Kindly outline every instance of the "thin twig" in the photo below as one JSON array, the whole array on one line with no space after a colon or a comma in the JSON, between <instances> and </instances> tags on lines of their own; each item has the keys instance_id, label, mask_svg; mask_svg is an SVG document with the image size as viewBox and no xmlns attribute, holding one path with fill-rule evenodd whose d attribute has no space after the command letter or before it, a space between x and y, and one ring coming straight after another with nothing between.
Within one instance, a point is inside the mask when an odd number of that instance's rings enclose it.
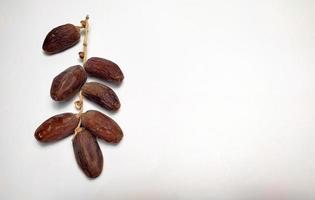
<instances>
[{"instance_id":1,"label":"thin twig","mask_svg":"<svg viewBox=\"0 0 315 200\"><path fill-rule=\"evenodd\" d=\"M85 21L85 27L84 31L85 31L84 35L83 48L84 57L83 58L83 65L86 62L87 58L87 50L88 40L89 24L88 19L89 21L89 17L87 14Z\"/></svg>"},{"instance_id":2,"label":"thin twig","mask_svg":"<svg viewBox=\"0 0 315 200\"><path fill-rule=\"evenodd\" d=\"M84 21L84 32L83 49L83 66L87 59L87 50L88 40L89 24L88 19L89 21L89 16L87 15ZM77 117L79 118L79 122L78 125L75 130L75 135L81 131L82 130L81 125L81 115L83 111L83 98L82 91L80 91L79 94L79 100L75 101L74 104L76 109L79 110Z\"/></svg>"}]
</instances>

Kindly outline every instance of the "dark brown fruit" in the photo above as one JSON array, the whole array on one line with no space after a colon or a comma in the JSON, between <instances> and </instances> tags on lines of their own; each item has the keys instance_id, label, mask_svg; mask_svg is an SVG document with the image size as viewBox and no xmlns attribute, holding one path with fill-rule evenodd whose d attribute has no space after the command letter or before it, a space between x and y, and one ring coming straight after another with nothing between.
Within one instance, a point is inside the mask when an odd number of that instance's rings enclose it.
<instances>
[{"instance_id":1,"label":"dark brown fruit","mask_svg":"<svg viewBox=\"0 0 315 200\"><path fill-rule=\"evenodd\" d=\"M87 75L84 69L84 68L79 65L77 65L68 68L61 73L55 77L52 83L50 92L51 96L51 98L55 100L56 101L64 101L69 99L75 95L80 89L87 79Z\"/></svg>"},{"instance_id":2,"label":"dark brown fruit","mask_svg":"<svg viewBox=\"0 0 315 200\"><path fill-rule=\"evenodd\" d=\"M102 58L96 57L92 57L88 59L84 65L86 72L92 76L94 76L102 79L106 81L111 82L115 84L119 84L123 81L124 77L124 76L121 70L118 65L111 61Z\"/></svg>"},{"instance_id":3,"label":"dark brown fruit","mask_svg":"<svg viewBox=\"0 0 315 200\"><path fill-rule=\"evenodd\" d=\"M82 95L86 97L88 99L111 111L117 111L120 107L120 102L117 96L114 91L110 88L100 83L94 82L89 82L84 84L81 90L82 91Z\"/></svg>"},{"instance_id":4,"label":"dark brown fruit","mask_svg":"<svg viewBox=\"0 0 315 200\"><path fill-rule=\"evenodd\" d=\"M89 110L81 115L81 120L82 126L89 130L92 134L110 143L119 143L123 137L123 133L121 129L117 123L112 119L104 114L98 111L93 110Z\"/></svg>"},{"instance_id":5,"label":"dark brown fruit","mask_svg":"<svg viewBox=\"0 0 315 200\"><path fill-rule=\"evenodd\" d=\"M53 54L58 53L71 47L78 43L80 39L80 29L75 26L71 24L66 24L57 27L51 30L47 35L43 43L42 48L47 54Z\"/></svg>"},{"instance_id":6,"label":"dark brown fruit","mask_svg":"<svg viewBox=\"0 0 315 200\"><path fill-rule=\"evenodd\" d=\"M82 130L76 134L73 140L73 147L75 155L76 160L78 164L83 171L87 176L91 178L95 178L99 176L101 174L103 166L103 158L101 150L99 146L95 137L87 130L83 128L82 129Z\"/></svg>"},{"instance_id":7,"label":"dark brown fruit","mask_svg":"<svg viewBox=\"0 0 315 200\"><path fill-rule=\"evenodd\" d=\"M34 135L37 140L41 142L53 142L64 138L74 133L74 131L78 124L79 123L79 119L77 118L75 114L69 113L65 113L57 115L56 115L48 119L39 126L36 130Z\"/></svg>"}]
</instances>

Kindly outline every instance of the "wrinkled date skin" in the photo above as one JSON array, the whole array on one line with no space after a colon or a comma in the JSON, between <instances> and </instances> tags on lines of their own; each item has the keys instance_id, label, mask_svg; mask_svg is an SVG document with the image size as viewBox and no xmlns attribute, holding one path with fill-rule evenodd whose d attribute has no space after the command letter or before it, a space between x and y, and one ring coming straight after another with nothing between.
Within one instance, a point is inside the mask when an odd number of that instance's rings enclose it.
<instances>
[{"instance_id":1,"label":"wrinkled date skin","mask_svg":"<svg viewBox=\"0 0 315 200\"><path fill-rule=\"evenodd\" d=\"M79 122L78 118L75 114L71 113L64 113L62 114L56 115L48 119L39 126L36 130L34 135L37 140L41 142L53 142L64 138L74 133L74 131L77 126Z\"/></svg>"},{"instance_id":2,"label":"wrinkled date skin","mask_svg":"<svg viewBox=\"0 0 315 200\"><path fill-rule=\"evenodd\" d=\"M119 84L123 81L124 77L124 76L121 70L118 65L111 61L102 58L96 57L92 57L88 59L84 65L86 72L92 76L96 77L115 84Z\"/></svg>"},{"instance_id":3,"label":"wrinkled date skin","mask_svg":"<svg viewBox=\"0 0 315 200\"><path fill-rule=\"evenodd\" d=\"M117 111L120 107L120 102L117 96L114 91L110 88L100 83L94 82L89 82L84 84L81 91L82 91L82 95L84 96L88 99L98 104L106 109L110 111Z\"/></svg>"},{"instance_id":4,"label":"wrinkled date skin","mask_svg":"<svg viewBox=\"0 0 315 200\"><path fill-rule=\"evenodd\" d=\"M103 158L101 150L99 146L95 137L87 130L83 128L82 129L82 130L76 134L73 140L73 147L76 160L78 164L83 171L87 176L91 178L95 178L99 176L101 174L103 166Z\"/></svg>"},{"instance_id":5,"label":"wrinkled date skin","mask_svg":"<svg viewBox=\"0 0 315 200\"><path fill-rule=\"evenodd\" d=\"M117 123L112 119L104 114L98 111L94 110L89 110L81 115L81 120L82 126L89 130L92 134L110 143L119 143L123 137L123 133L121 129Z\"/></svg>"},{"instance_id":6,"label":"wrinkled date skin","mask_svg":"<svg viewBox=\"0 0 315 200\"><path fill-rule=\"evenodd\" d=\"M68 100L76 94L80 89L87 79L87 75L84 69L84 68L79 65L77 65L68 68L55 77L52 83L50 93L52 99L56 101L63 101Z\"/></svg>"},{"instance_id":7,"label":"wrinkled date skin","mask_svg":"<svg viewBox=\"0 0 315 200\"><path fill-rule=\"evenodd\" d=\"M55 54L65 50L73 46L79 42L80 38L80 29L71 24L66 24L57 27L51 30L47 35L43 43L42 48L46 54Z\"/></svg>"}]
</instances>

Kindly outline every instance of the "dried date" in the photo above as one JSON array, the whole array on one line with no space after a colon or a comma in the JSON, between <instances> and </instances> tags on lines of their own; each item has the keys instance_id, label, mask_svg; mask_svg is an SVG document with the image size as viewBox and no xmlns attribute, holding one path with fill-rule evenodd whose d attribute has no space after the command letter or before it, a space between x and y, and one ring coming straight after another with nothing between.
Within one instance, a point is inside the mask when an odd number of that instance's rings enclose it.
<instances>
[{"instance_id":1,"label":"dried date","mask_svg":"<svg viewBox=\"0 0 315 200\"><path fill-rule=\"evenodd\" d=\"M41 142L53 142L64 138L74 133L74 131L77 126L79 122L79 119L75 114L71 113L62 113L64 114L59 114L52 117L48 119L39 126L36 130L34 135L37 140Z\"/></svg>"},{"instance_id":2,"label":"dried date","mask_svg":"<svg viewBox=\"0 0 315 200\"><path fill-rule=\"evenodd\" d=\"M81 129L75 136L73 140L73 147L75 155L76 160L78 164L82 170L87 176L91 178L95 178L99 176L101 174L103 166L103 158L101 150L99 146L95 137L87 130L83 128L81 128Z\"/></svg>"},{"instance_id":3,"label":"dried date","mask_svg":"<svg viewBox=\"0 0 315 200\"><path fill-rule=\"evenodd\" d=\"M117 123L112 119L104 114L98 111L94 110L89 110L81 115L81 120L82 126L89 130L92 134L110 143L119 143L123 137L123 133L121 129Z\"/></svg>"},{"instance_id":4,"label":"dried date","mask_svg":"<svg viewBox=\"0 0 315 200\"><path fill-rule=\"evenodd\" d=\"M87 73L92 76L96 77L115 84L119 84L123 81L124 77L124 76L121 70L117 64L109 60L107 60L103 58L96 57L92 57L88 59L84 65L84 67Z\"/></svg>"},{"instance_id":5,"label":"dried date","mask_svg":"<svg viewBox=\"0 0 315 200\"><path fill-rule=\"evenodd\" d=\"M58 53L67 49L73 46L79 42L80 38L80 29L75 26L71 24L64 24L53 29L48 33L43 43L42 48L46 54L53 54Z\"/></svg>"},{"instance_id":6,"label":"dried date","mask_svg":"<svg viewBox=\"0 0 315 200\"><path fill-rule=\"evenodd\" d=\"M87 75L83 67L79 66L81 65L77 65L68 68L55 77L52 83L50 92L51 98L55 100L56 101L64 101L69 99L75 95L80 89L87 79Z\"/></svg>"},{"instance_id":7,"label":"dried date","mask_svg":"<svg viewBox=\"0 0 315 200\"><path fill-rule=\"evenodd\" d=\"M120 107L120 102L117 96L113 90L103 84L95 82L88 82L83 85L82 90L82 95L86 97L88 99L98 104L108 110L113 111L117 111Z\"/></svg>"}]
</instances>

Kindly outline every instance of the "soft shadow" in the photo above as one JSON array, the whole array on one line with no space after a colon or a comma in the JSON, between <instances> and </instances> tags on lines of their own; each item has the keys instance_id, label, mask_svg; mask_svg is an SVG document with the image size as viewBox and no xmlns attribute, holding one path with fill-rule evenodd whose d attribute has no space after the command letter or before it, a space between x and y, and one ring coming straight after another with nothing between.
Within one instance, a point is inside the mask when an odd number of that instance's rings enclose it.
<instances>
[{"instance_id":1,"label":"soft shadow","mask_svg":"<svg viewBox=\"0 0 315 200\"><path fill-rule=\"evenodd\" d=\"M50 142L41 142L34 138L39 146L44 147L50 147L50 146L59 144L63 142L65 142L65 140L67 140L73 136L73 134L70 135L64 138L60 139L56 141Z\"/></svg>"},{"instance_id":2,"label":"soft shadow","mask_svg":"<svg viewBox=\"0 0 315 200\"><path fill-rule=\"evenodd\" d=\"M92 181L96 180L101 176L102 176L104 168L104 165L102 171L99 176L98 176L94 178L89 177L84 173L82 169L79 165L76 159L75 163L76 161L76 166L78 170L78 173L82 174L82 176L86 177L87 180Z\"/></svg>"},{"instance_id":3,"label":"soft shadow","mask_svg":"<svg viewBox=\"0 0 315 200\"><path fill-rule=\"evenodd\" d=\"M88 75L89 79L87 82L98 82L107 86L113 89L117 89L123 86L124 82L124 81L123 79L122 83L118 84L115 84L104 80L100 78Z\"/></svg>"},{"instance_id":4,"label":"soft shadow","mask_svg":"<svg viewBox=\"0 0 315 200\"><path fill-rule=\"evenodd\" d=\"M47 53L47 52L45 52L44 50L42 50L42 55L47 56L47 57L54 56L57 54L63 53L65 50L62 51L58 53L54 53L55 54ZM71 47L70 47L71 48ZM66 50L67 50L67 49Z\"/></svg>"},{"instance_id":5,"label":"soft shadow","mask_svg":"<svg viewBox=\"0 0 315 200\"><path fill-rule=\"evenodd\" d=\"M96 110L102 112L102 113L108 115L109 113L109 116L115 116L118 112L119 114L119 112L121 108L120 109L116 111L112 111L108 110L96 103L86 98L83 99L85 100L92 104L95 108L89 110Z\"/></svg>"},{"instance_id":6,"label":"soft shadow","mask_svg":"<svg viewBox=\"0 0 315 200\"><path fill-rule=\"evenodd\" d=\"M50 145L55 144L55 142L40 142L36 140L38 144L42 147L52 146Z\"/></svg>"},{"instance_id":7,"label":"soft shadow","mask_svg":"<svg viewBox=\"0 0 315 200\"><path fill-rule=\"evenodd\" d=\"M59 141L51 142L41 142L34 138L35 139L37 144L42 147L44 148L52 146L52 145L57 143Z\"/></svg>"},{"instance_id":8,"label":"soft shadow","mask_svg":"<svg viewBox=\"0 0 315 200\"><path fill-rule=\"evenodd\" d=\"M54 108L59 110L64 108L71 104L72 103L73 103L75 96L70 99L66 101L52 101L52 104Z\"/></svg>"},{"instance_id":9,"label":"soft shadow","mask_svg":"<svg viewBox=\"0 0 315 200\"><path fill-rule=\"evenodd\" d=\"M80 57L78 52L78 59L77 57L78 65L79 65L83 67L83 65L82 61L83 61Z\"/></svg>"},{"instance_id":10,"label":"soft shadow","mask_svg":"<svg viewBox=\"0 0 315 200\"><path fill-rule=\"evenodd\" d=\"M123 80L120 84L116 84L108 82L102 81L105 85L107 85L111 88L117 89L123 86L124 82Z\"/></svg>"},{"instance_id":11,"label":"soft shadow","mask_svg":"<svg viewBox=\"0 0 315 200\"><path fill-rule=\"evenodd\" d=\"M123 142L124 138L122 138L122 140L118 143L111 143L107 142L104 140L103 139L97 138L97 140L99 144L113 147L117 147L118 146Z\"/></svg>"}]
</instances>

